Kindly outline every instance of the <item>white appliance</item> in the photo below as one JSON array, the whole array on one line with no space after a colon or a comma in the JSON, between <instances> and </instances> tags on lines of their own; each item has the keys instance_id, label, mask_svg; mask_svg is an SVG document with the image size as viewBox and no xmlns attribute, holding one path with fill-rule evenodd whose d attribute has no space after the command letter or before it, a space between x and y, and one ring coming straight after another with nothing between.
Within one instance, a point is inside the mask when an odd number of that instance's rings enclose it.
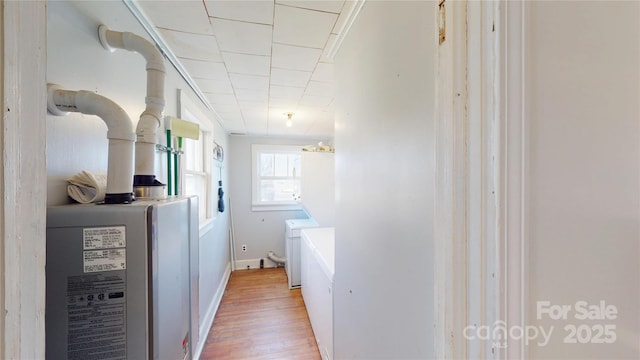
<instances>
[{"instance_id":1,"label":"white appliance","mask_svg":"<svg viewBox=\"0 0 640 360\"><path fill-rule=\"evenodd\" d=\"M318 223L313 219L309 218L310 219L291 219L285 221L286 227L285 235L286 251L286 258L285 269L288 279L288 284L290 289L301 287L300 257L301 241L301 229L318 227Z\"/></svg>"},{"instance_id":2,"label":"white appliance","mask_svg":"<svg viewBox=\"0 0 640 360\"><path fill-rule=\"evenodd\" d=\"M333 281L335 269L335 235L334 228L315 228L302 230L301 268L302 282L302 294L319 350L323 360L331 360L333 356Z\"/></svg>"},{"instance_id":3,"label":"white appliance","mask_svg":"<svg viewBox=\"0 0 640 360\"><path fill-rule=\"evenodd\" d=\"M46 313L46 359L124 360L129 359L149 360L154 359L180 360L191 359L198 336L198 208L197 197L147 201L142 200L127 204L110 205L100 204L78 204L48 207L47 214Z\"/></svg>"}]
</instances>

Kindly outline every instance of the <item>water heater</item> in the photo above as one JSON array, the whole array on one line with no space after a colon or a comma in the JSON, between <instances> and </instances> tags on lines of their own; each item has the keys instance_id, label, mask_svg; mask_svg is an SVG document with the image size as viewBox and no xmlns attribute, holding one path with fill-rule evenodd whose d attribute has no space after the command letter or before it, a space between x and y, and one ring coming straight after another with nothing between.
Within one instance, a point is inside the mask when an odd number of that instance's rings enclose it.
<instances>
[{"instance_id":1,"label":"water heater","mask_svg":"<svg viewBox=\"0 0 640 360\"><path fill-rule=\"evenodd\" d=\"M190 359L197 339L197 317L198 276L197 267L198 219L197 197L147 201L136 201L131 204L111 205L99 204L51 206L47 211L46 318L46 358L52 359Z\"/></svg>"}]
</instances>

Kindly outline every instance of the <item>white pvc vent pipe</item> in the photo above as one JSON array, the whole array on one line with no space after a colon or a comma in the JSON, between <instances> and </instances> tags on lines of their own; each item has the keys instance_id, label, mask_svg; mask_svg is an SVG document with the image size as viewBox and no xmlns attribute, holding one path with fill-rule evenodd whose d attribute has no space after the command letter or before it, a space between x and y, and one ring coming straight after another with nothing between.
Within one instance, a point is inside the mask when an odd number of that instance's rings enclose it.
<instances>
[{"instance_id":1,"label":"white pvc vent pipe","mask_svg":"<svg viewBox=\"0 0 640 360\"><path fill-rule=\"evenodd\" d=\"M53 84L47 84L48 93L47 104L48 111L55 115L66 115L70 112L77 112L85 114L96 115L104 121L108 128L107 137L109 141L107 179L107 185L105 199L105 203L124 203L132 201L133 155L135 136L132 123L126 112L114 102L107 98L89 91L79 91L63 90Z\"/></svg>"},{"instance_id":2,"label":"white pvc vent pipe","mask_svg":"<svg viewBox=\"0 0 640 360\"><path fill-rule=\"evenodd\" d=\"M281 257L275 254L273 251L269 251L268 254L268 258L275 263L284 265L286 262L286 258Z\"/></svg>"},{"instance_id":3,"label":"white pvc vent pipe","mask_svg":"<svg viewBox=\"0 0 640 360\"><path fill-rule=\"evenodd\" d=\"M162 54L153 43L139 36L129 32L121 32L109 30L107 26L101 25L98 30L100 42L104 48L111 52L118 48L139 53L145 58L147 74L147 95L145 99L146 108L140 117L136 130L137 138L135 148L135 175L134 186L141 185L155 185L154 161L157 132L161 125L162 113L165 104L164 95L165 70L164 59Z\"/></svg>"}]
</instances>

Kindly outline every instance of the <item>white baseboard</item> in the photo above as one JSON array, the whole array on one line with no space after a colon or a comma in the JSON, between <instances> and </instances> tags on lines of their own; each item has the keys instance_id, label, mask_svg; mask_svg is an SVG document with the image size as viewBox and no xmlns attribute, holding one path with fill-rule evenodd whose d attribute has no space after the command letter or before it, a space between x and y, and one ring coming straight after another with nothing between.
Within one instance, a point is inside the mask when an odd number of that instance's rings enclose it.
<instances>
[{"instance_id":1,"label":"white baseboard","mask_svg":"<svg viewBox=\"0 0 640 360\"><path fill-rule=\"evenodd\" d=\"M208 333L213 323L215 316L220 304L229 279L231 272L231 263L228 262L222 280L218 287L203 319L200 323L199 333L199 343L193 358L195 360L199 360L208 336Z\"/></svg>"},{"instance_id":2,"label":"white baseboard","mask_svg":"<svg viewBox=\"0 0 640 360\"><path fill-rule=\"evenodd\" d=\"M236 260L235 263L235 270L260 269L260 258L256 259ZM275 268L277 264L273 262L267 258L263 258L264 260L264 268Z\"/></svg>"}]
</instances>

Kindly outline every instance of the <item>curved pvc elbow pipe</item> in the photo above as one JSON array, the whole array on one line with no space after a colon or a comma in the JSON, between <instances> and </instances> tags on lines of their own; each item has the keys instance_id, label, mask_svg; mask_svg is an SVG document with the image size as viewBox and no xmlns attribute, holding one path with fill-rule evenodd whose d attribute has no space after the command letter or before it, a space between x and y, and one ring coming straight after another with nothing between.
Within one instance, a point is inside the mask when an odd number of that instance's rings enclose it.
<instances>
[{"instance_id":1,"label":"curved pvc elbow pipe","mask_svg":"<svg viewBox=\"0 0 640 360\"><path fill-rule=\"evenodd\" d=\"M154 44L139 36L129 32L121 32L109 30L105 25L101 25L98 32L101 43L106 50L113 51L118 48L139 53L145 58L147 74L147 94L145 98L146 108L140 117L136 130L137 142L155 145L157 140L157 132L161 125L162 113L165 104L164 95L165 70L164 57ZM155 152L149 150L149 146L136 146L136 167L135 174L146 178L150 176L155 178L153 165Z\"/></svg>"},{"instance_id":2,"label":"curved pvc elbow pipe","mask_svg":"<svg viewBox=\"0 0 640 360\"><path fill-rule=\"evenodd\" d=\"M147 95L145 99L147 107L141 116L141 120L145 115L156 118L156 130L160 127L162 118L161 114L164 108L165 103L164 98L164 88L165 72L164 58L161 52L157 49L153 43L139 36L129 32L121 32L109 30L104 24L99 27L99 36L102 46L109 51L113 51L118 48L139 53L146 59L147 81Z\"/></svg>"},{"instance_id":3,"label":"curved pvc elbow pipe","mask_svg":"<svg viewBox=\"0 0 640 360\"><path fill-rule=\"evenodd\" d=\"M279 264L285 264L286 262L286 258L281 257L277 255L272 251L269 251L268 254L268 258L272 261Z\"/></svg>"},{"instance_id":4,"label":"curved pvc elbow pipe","mask_svg":"<svg viewBox=\"0 0 640 360\"><path fill-rule=\"evenodd\" d=\"M75 103L78 111L87 114L91 114L99 116L105 123L108 129L107 138L124 140L132 142L135 140L135 136L132 123L127 113L119 106L114 102L107 98L91 92L82 90L76 92Z\"/></svg>"},{"instance_id":5,"label":"curved pvc elbow pipe","mask_svg":"<svg viewBox=\"0 0 640 360\"><path fill-rule=\"evenodd\" d=\"M48 84L48 91L47 108L53 115L65 115L69 112L76 112L98 116L104 121L108 129L107 136L109 143L107 179L107 185L105 203L120 203L132 201L133 179L133 152L135 136L132 123L126 112L114 102L107 98L89 91L78 91L62 90L57 85Z\"/></svg>"},{"instance_id":6,"label":"curved pvc elbow pipe","mask_svg":"<svg viewBox=\"0 0 640 360\"><path fill-rule=\"evenodd\" d=\"M99 38L103 47L112 53L117 48L137 52L143 56L147 62L146 70L153 69L158 70L165 73L164 58L161 53L154 44L142 37L130 32L122 32L110 30L106 25L100 25L98 29L99 33Z\"/></svg>"}]
</instances>

